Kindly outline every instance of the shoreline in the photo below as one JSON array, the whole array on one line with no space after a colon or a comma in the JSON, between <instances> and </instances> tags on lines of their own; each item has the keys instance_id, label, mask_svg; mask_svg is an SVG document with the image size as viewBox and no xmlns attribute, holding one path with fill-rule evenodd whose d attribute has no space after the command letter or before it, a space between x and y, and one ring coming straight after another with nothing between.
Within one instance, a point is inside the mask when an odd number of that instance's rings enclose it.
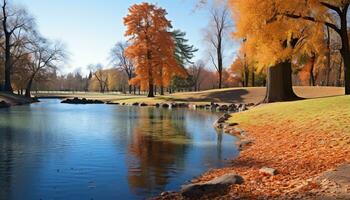
<instances>
[{"instance_id":1,"label":"shoreline","mask_svg":"<svg viewBox=\"0 0 350 200\"><path fill-rule=\"evenodd\" d=\"M0 93L0 109L8 108L14 106L28 105L29 104L39 102L38 99L34 98L28 98L20 95L7 93L1 92Z\"/></svg>"},{"instance_id":2,"label":"shoreline","mask_svg":"<svg viewBox=\"0 0 350 200\"><path fill-rule=\"evenodd\" d=\"M335 129L330 132L328 127L323 131L315 134L313 128L318 131L318 127L314 125L311 127L295 126L295 124L302 123L292 121L285 117L278 116L282 125L277 121L277 126L272 123L275 116L266 116L262 117L259 115L263 107L271 105L263 105L242 113L236 113L227 119L221 127L228 133L237 137L241 140L238 144L241 150L237 158L233 159L229 167L214 169L207 171L197 178L191 180L191 184L197 184L201 185L229 174L235 174L241 176L244 180L244 184L232 184L226 189L218 189L214 191L209 191L202 190L202 196L195 199L340 199L350 199L350 136L348 131L336 130ZM174 192L165 192L151 199L187 199L183 196L182 189ZM336 98L331 98L327 99L321 99L311 100L311 103L322 101L328 101L330 106ZM281 103L281 105L286 105L295 104L302 105L300 104L310 103L306 100L295 103ZM259 124L259 117L264 118L264 124ZM272 105L273 108L278 107L280 103ZM325 106L325 111L332 111Z\"/></svg>"}]
</instances>

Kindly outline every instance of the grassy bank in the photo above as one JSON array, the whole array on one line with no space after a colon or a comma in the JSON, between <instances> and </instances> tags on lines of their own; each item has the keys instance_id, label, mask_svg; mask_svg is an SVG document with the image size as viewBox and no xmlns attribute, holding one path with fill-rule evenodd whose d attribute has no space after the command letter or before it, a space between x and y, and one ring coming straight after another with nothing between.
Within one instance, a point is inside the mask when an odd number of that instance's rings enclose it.
<instances>
[{"instance_id":1,"label":"grassy bank","mask_svg":"<svg viewBox=\"0 0 350 200\"><path fill-rule=\"evenodd\" d=\"M228 191L219 191L207 194L206 198L212 199L216 198L221 199L337 199L350 199L350 180L348 180L348 188L344 189L335 182L320 180L321 175L325 172L350 161L350 96L340 96L338 97L321 98L309 100L262 105L246 112L233 114L229 121L231 123L236 123L248 133L247 137L253 141L253 145L242 151L237 159L233 160L230 167L210 171L192 182L204 182L227 173L236 173L242 176L245 180L244 184L231 186ZM275 168L279 173L275 176L267 176L258 172L263 167ZM172 194L168 196L159 197L159 199L182 199L180 194ZM343 178L339 175L336 179Z\"/></svg>"},{"instance_id":2,"label":"grassy bank","mask_svg":"<svg viewBox=\"0 0 350 200\"><path fill-rule=\"evenodd\" d=\"M49 97L51 96L67 98L77 97L81 98L96 99L105 101L109 101L115 103L122 103L131 104L136 102L141 103L153 104L157 103L172 102L181 102L196 103L196 104L213 102L220 103L257 103L262 101L265 95L265 88L234 88L222 89L210 90L198 92L190 92L178 93L162 96L158 96L154 98L148 98L144 96L132 95L113 94L109 93L104 94L96 93L40 93L35 96L42 97ZM344 93L344 89L335 87L295 87L294 89L299 96L306 98L312 98L332 96L341 95Z\"/></svg>"},{"instance_id":3,"label":"grassy bank","mask_svg":"<svg viewBox=\"0 0 350 200\"><path fill-rule=\"evenodd\" d=\"M0 102L3 101L4 101L9 104L13 106L18 105L28 104L33 102L33 100L19 95L6 93L0 92Z\"/></svg>"}]
</instances>

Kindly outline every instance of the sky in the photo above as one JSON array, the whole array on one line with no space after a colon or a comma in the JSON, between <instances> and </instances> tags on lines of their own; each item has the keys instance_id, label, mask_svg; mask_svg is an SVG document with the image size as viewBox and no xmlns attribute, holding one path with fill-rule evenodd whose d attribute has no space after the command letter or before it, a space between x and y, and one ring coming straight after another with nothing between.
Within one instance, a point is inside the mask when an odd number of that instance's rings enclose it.
<instances>
[{"instance_id":1,"label":"sky","mask_svg":"<svg viewBox=\"0 0 350 200\"><path fill-rule=\"evenodd\" d=\"M52 40L57 40L63 42L68 52L69 58L61 72L63 73L74 72L80 70L84 74L88 73L87 65L100 63L107 68L109 67L109 61L110 51L114 45L119 41L127 41L124 36L125 28L123 24L123 17L127 15L129 7L133 4L143 2L142 0L12 0L16 4L22 6L28 9L29 13L35 17L38 28L42 35ZM196 0L147 0L147 2L154 3L166 9L168 13L167 18L172 21L173 27L186 32L190 43L201 50L195 54L194 62L198 59L206 59L205 43L203 41L203 30L208 24L208 9L196 9ZM234 56L235 52L231 50L229 57Z\"/></svg>"}]
</instances>

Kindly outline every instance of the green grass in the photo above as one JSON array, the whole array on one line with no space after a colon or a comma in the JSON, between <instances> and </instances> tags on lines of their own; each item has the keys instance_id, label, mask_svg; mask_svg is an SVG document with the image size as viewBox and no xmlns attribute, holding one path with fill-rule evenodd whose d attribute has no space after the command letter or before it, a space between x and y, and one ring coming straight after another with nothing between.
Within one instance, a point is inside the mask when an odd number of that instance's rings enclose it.
<instances>
[{"instance_id":1,"label":"green grass","mask_svg":"<svg viewBox=\"0 0 350 200\"><path fill-rule=\"evenodd\" d=\"M292 102L277 103L258 106L256 108L246 112L233 114L233 115L229 122L236 122L246 126L257 125L262 126L272 124L275 126L292 126L315 131L340 131L350 134L350 96L340 96L338 97L334 97L322 98Z\"/></svg>"},{"instance_id":2,"label":"green grass","mask_svg":"<svg viewBox=\"0 0 350 200\"><path fill-rule=\"evenodd\" d=\"M106 93L104 94L91 92L85 93L86 92L70 93L49 93L35 94L39 96L59 96L69 98L75 97L93 99L97 99L105 101L110 101L116 103L124 103L131 104L136 102L141 103L153 104L167 102L185 102L199 104L207 104L211 102L222 103L258 103L262 101L265 95L266 88L260 87L253 88L230 88L209 90L197 92L185 92L181 93L169 94L162 96L157 95L155 98L148 98L144 95L128 95L112 93ZM344 88L330 87L294 87L295 92L300 96L306 98L316 98L320 97L342 95L344 92Z\"/></svg>"}]
</instances>

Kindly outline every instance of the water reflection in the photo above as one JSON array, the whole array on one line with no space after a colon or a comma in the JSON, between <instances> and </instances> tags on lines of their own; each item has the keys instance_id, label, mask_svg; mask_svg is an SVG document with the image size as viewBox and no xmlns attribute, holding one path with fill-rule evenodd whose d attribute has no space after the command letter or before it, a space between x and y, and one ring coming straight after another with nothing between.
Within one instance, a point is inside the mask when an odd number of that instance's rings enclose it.
<instances>
[{"instance_id":1,"label":"water reflection","mask_svg":"<svg viewBox=\"0 0 350 200\"><path fill-rule=\"evenodd\" d=\"M176 190L182 184L210 168L219 167L225 164L223 159L234 157L237 153L233 146L235 139L230 136L216 133L211 124L218 117L211 113L196 111L130 107L123 107L104 105L60 105L58 100L47 100L42 103L0 110L0 199L24 199L28 200L35 199L142 199L156 195L165 190Z\"/></svg>"},{"instance_id":2,"label":"water reflection","mask_svg":"<svg viewBox=\"0 0 350 200\"><path fill-rule=\"evenodd\" d=\"M129 170L128 177L129 183L132 188L137 190L144 189L148 191L161 190L167 185L172 172L176 169L184 170L184 158L191 138L186 129L184 118L185 112L174 112L164 109L160 109L144 108L139 111L139 117L135 125L132 136L132 140L129 146L129 151L131 155L135 156L136 160L129 162Z\"/></svg>"}]
</instances>

